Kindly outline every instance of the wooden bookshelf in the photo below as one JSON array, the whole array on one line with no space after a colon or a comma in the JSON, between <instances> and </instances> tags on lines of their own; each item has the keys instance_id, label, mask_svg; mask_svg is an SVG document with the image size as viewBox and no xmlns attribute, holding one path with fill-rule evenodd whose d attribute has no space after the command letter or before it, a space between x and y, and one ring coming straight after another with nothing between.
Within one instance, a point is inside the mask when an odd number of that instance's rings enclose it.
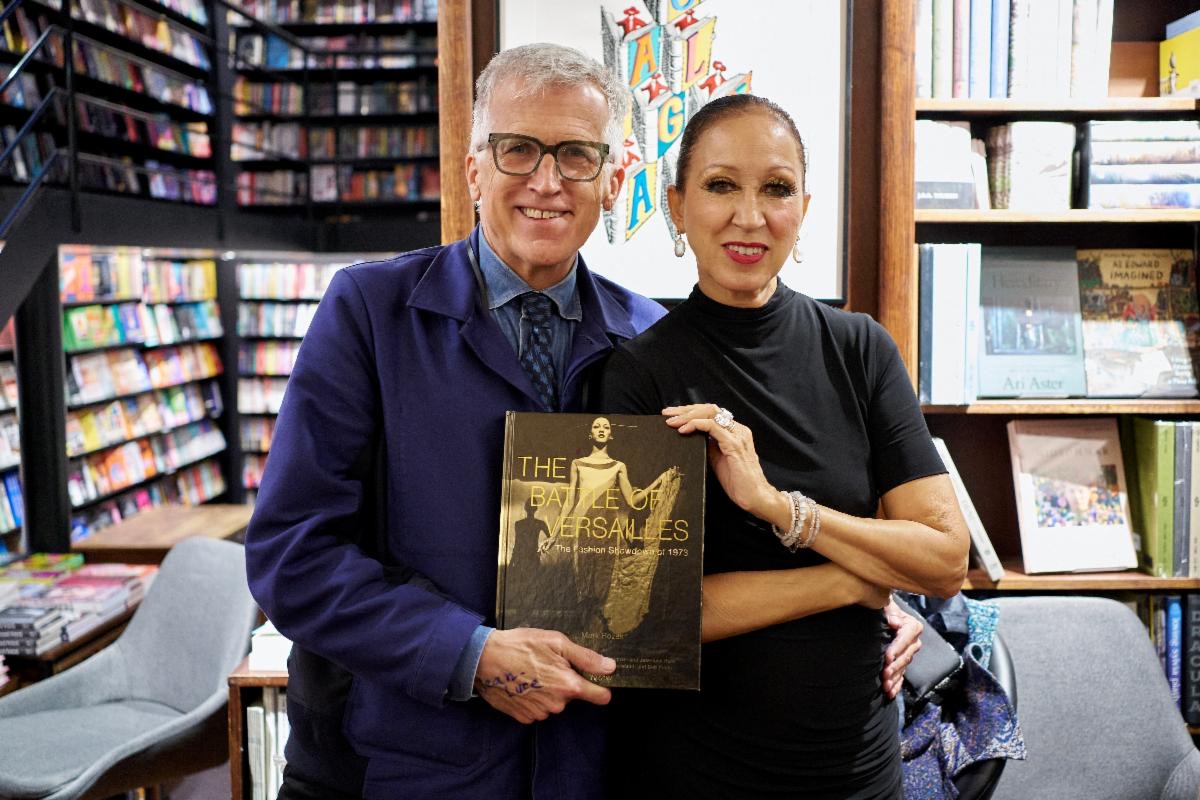
<instances>
[{"instance_id":1,"label":"wooden bookshelf","mask_svg":"<svg viewBox=\"0 0 1200 800\"><path fill-rule=\"evenodd\" d=\"M1060 573L1027 574L1019 561L1003 560L1004 574L999 581L993 582L982 569L970 569L963 586L964 590L979 590L1001 592L1101 592L1124 591L1147 592L1200 592L1200 578L1161 578L1135 571Z\"/></svg>"},{"instance_id":2,"label":"wooden bookshelf","mask_svg":"<svg viewBox=\"0 0 1200 800\"><path fill-rule=\"evenodd\" d=\"M1200 415L1200 400L1190 399L1171 400L1129 399L1094 400L1082 399L979 400L967 405L923 405L922 410L925 414L1005 415L1009 416L1032 415L1104 415L1127 414L1166 415Z\"/></svg>"},{"instance_id":3,"label":"wooden bookshelf","mask_svg":"<svg viewBox=\"0 0 1200 800\"><path fill-rule=\"evenodd\" d=\"M228 728L229 732L228 746L231 784L231 797L237 800L248 797L250 784L245 733L245 709L248 703L259 696L265 687L286 688L288 684L288 672L249 670L247 656L229 676Z\"/></svg>"},{"instance_id":4,"label":"wooden bookshelf","mask_svg":"<svg viewBox=\"0 0 1200 800\"><path fill-rule=\"evenodd\" d=\"M914 219L917 224L1032 224L1161 223L1200 223L1200 209L1074 209L1052 212L1026 212L1003 209L977 210L971 209L914 209Z\"/></svg>"},{"instance_id":5,"label":"wooden bookshelf","mask_svg":"<svg viewBox=\"0 0 1200 800\"><path fill-rule=\"evenodd\" d=\"M1110 97L1091 99L1067 98L1046 100L1016 99L967 99L915 98L915 111L923 116L941 113L966 114L983 116L994 115L1009 117L1029 113L1048 113L1056 117L1104 115L1111 114L1132 114L1143 115L1158 112L1186 112L1200 110L1200 99L1185 97Z\"/></svg>"}]
</instances>

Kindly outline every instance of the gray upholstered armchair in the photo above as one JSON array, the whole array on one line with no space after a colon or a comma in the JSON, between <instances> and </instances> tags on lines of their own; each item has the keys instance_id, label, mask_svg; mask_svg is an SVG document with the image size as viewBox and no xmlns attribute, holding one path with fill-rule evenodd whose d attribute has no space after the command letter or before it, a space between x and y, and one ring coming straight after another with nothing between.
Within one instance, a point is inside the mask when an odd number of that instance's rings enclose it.
<instances>
[{"instance_id":1,"label":"gray upholstered armchair","mask_svg":"<svg viewBox=\"0 0 1200 800\"><path fill-rule=\"evenodd\" d=\"M0 699L0 798L100 798L222 763L226 759L225 713L228 674L247 651L257 610L247 588L242 546L228 542L193 537L175 546L168 554L153 585L122 635L111 645L78 666Z\"/></svg>"},{"instance_id":2,"label":"gray upholstered armchair","mask_svg":"<svg viewBox=\"0 0 1200 800\"><path fill-rule=\"evenodd\" d=\"M1195 800L1200 794L1200 757L1174 704L1147 630L1127 607L1113 600L1098 597L1036 597L999 598L1000 616L999 631L1010 650L1020 694L1018 714L1027 745L1028 759L1007 764L994 794L994 800L1029 800L1036 798L1095 800Z\"/></svg>"}]
</instances>

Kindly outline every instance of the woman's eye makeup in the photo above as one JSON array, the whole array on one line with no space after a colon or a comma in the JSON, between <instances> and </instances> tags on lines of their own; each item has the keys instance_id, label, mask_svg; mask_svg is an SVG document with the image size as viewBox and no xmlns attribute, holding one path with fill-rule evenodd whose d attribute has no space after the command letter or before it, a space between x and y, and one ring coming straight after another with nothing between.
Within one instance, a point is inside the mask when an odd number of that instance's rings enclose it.
<instances>
[{"instance_id":1,"label":"woman's eye makeup","mask_svg":"<svg viewBox=\"0 0 1200 800\"><path fill-rule=\"evenodd\" d=\"M732 191L737 188L736 184L727 178L721 177L713 177L704 181L703 186L706 191L721 193Z\"/></svg>"},{"instance_id":2,"label":"woman's eye makeup","mask_svg":"<svg viewBox=\"0 0 1200 800\"><path fill-rule=\"evenodd\" d=\"M795 195L797 192L796 186L789 182L777 180L771 181L764 185L763 191L769 195L777 197L789 197Z\"/></svg>"}]
</instances>

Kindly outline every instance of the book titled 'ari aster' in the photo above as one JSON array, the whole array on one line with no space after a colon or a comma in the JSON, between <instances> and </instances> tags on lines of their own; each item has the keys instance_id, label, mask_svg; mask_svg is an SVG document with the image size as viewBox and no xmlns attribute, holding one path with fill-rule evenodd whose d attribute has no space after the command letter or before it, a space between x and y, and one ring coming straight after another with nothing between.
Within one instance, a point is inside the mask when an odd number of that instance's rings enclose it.
<instances>
[{"instance_id":1,"label":"book titled 'ari aster'","mask_svg":"<svg viewBox=\"0 0 1200 800\"><path fill-rule=\"evenodd\" d=\"M509 412L506 417L496 615L499 628L534 627L561 631L577 643L615 659L618 667L612 676L587 676L596 682L615 687L699 688L701 600L706 452L704 436L682 436L657 415L600 415Z\"/></svg>"}]
</instances>

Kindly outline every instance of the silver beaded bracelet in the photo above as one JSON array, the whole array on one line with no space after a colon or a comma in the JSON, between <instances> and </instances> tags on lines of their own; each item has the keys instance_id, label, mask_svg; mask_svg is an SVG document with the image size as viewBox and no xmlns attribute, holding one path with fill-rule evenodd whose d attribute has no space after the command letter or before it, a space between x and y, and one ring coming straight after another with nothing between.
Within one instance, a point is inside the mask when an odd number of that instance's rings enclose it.
<instances>
[{"instance_id":1,"label":"silver beaded bracelet","mask_svg":"<svg viewBox=\"0 0 1200 800\"><path fill-rule=\"evenodd\" d=\"M788 498L791 510L790 523L787 532L773 525L772 530L784 546L791 552L811 546L819 529L819 511L815 501L798 491L780 492Z\"/></svg>"}]
</instances>

